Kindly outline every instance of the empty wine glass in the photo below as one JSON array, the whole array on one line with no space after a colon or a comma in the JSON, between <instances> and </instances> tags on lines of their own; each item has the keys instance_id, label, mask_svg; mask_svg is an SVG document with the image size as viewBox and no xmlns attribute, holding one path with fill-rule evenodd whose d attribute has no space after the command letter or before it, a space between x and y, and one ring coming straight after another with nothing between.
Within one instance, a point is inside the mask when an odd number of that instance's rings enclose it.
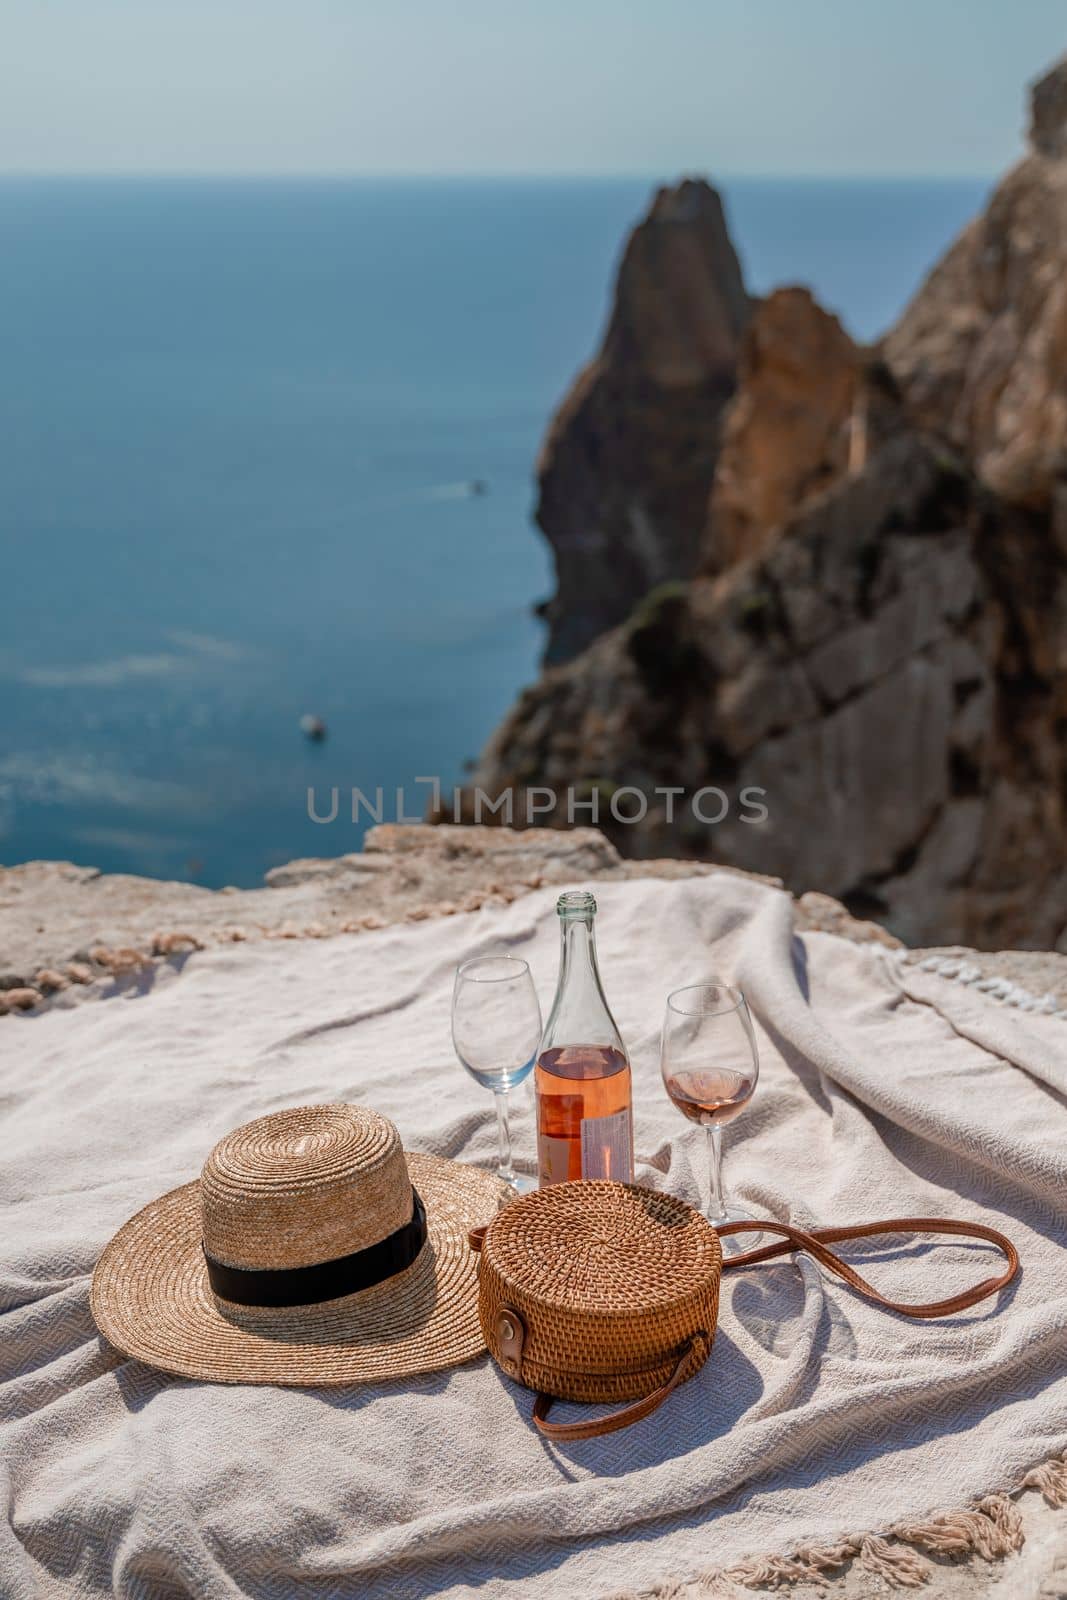
<instances>
[{"instance_id":1,"label":"empty wine glass","mask_svg":"<svg viewBox=\"0 0 1067 1600\"><path fill-rule=\"evenodd\" d=\"M712 981L679 989L668 996L662 1037L661 1068L663 1081L672 1103L690 1120L704 1126L707 1132L710 1200L705 1216L716 1229L733 1221L752 1220L750 1214L725 1201L722 1183L722 1126L738 1114L752 1097L758 1077L758 1051L750 1014L742 992L722 982ZM746 1234L722 1239L723 1253L735 1254L769 1241L765 1235Z\"/></svg>"},{"instance_id":2,"label":"empty wine glass","mask_svg":"<svg viewBox=\"0 0 1067 1600\"><path fill-rule=\"evenodd\" d=\"M507 1097L509 1090L526 1079L533 1067L543 1027L538 999L527 962L507 954L472 959L462 964L456 972L452 1008L452 1039L459 1061L479 1084L493 1091L497 1118L498 1140L498 1176L521 1194L536 1187L536 1179L515 1173L512 1160Z\"/></svg>"}]
</instances>

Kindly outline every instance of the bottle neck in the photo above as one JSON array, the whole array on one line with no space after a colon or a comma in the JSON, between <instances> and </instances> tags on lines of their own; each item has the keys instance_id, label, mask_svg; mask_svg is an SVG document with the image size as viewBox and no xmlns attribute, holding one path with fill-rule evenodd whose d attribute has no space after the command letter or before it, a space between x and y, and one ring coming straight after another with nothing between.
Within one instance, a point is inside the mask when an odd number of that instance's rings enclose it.
<instances>
[{"instance_id":1,"label":"bottle neck","mask_svg":"<svg viewBox=\"0 0 1067 1600\"><path fill-rule=\"evenodd\" d=\"M542 1041L542 1047L606 1046L622 1051L624 1047L604 996L598 968L592 915L565 916L561 917L560 971L555 998Z\"/></svg>"},{"instance_id":2,"label":"bottle neck","mask_svg":"<svg viewBox=\"0 0 1067 1600\"><path fill-rule=\"evenodd\" d=\"M614 1050L625 1056L625 1049L602 989L598 968L594 931L595 897L588 890L569 890L560 894L557 905L560 922L560 970L554 1002L543 1032L540 1049L544 1054L587 1047Z\"/></svg>"},{"instance_id":3,"label":"bottle neck","mask_svg":"<svg viewBox=\"0 0 1067 1600\"><path fill-rule=\"evenodd\" d=\"M586 988L599 998L601 991L597 960L593 917L565 917L560 918L560 951L559 988L561 992L566 987L576 993Z\"/></svg>"}]
</instances>

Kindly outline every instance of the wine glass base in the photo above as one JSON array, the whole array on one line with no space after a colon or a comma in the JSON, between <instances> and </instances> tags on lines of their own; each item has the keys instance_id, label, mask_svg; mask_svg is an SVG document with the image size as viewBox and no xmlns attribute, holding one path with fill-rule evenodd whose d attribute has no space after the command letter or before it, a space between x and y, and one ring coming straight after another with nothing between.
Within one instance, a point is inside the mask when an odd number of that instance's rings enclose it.
<instances>
[{"instance_id":1,"label":"wine glass base","mask_svg":"<svg viewBox=\"0 0 1067 1600\"><path fill-rule=\"evenodd\" d=\"M498 1173L502 1182L506 1183L512 1194L508 1198L529 1194L538 1188L538 1178L532 1175L514 1171L506 1176Z\"/></svg>"},{"instance_id":2,"label":"wine glass base","mask_svg":"<svg viewBox=\"0 0 1067 1600\"><path fill-rule=\"evenodd\" d=\"M766 1233L747 1232L739 1234L732 1234L719 1238L724 1258L744 1253L774 1242L777 1236ZM718 1232L726 1223L756 1221L752 1214L733 1206L729 1206L723 1215L707 1219Z\"/></svg>"}]
</instances>

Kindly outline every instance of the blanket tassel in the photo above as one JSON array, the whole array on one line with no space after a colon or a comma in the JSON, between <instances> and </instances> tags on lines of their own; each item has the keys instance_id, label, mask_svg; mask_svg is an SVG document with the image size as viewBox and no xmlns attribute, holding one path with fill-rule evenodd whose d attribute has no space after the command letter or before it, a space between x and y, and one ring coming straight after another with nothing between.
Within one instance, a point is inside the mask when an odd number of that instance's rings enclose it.
<instances>
[{"instance_id":1,"label":"blanket tassel","mask_svg":"<svg viewBox=\"0 0 1067 1600\"><path fill-rule=\"evenodd\" d=\"M928 1581L932 1570L931 1564L915 1550L911 1550L877 1535L867 1535L860 1541L858 1564L890 1585L905 1588L919 1588Z\"/></svg>"},{"instance_id":2,"label":"blanket tassel","mask_svg":"<svg viewBox=\"0 0 1067 1600\"><path fill-rule=\"evenodd\" d=\"M976 1555L987 1561L994 1561L1020 1549L1023 1543L1022 1519L1016 1504L1007 1495L990 1495L969 1509L939 1514L923 1522L896 1525L888 1531L898 1540L919 1546L931 1555L958 1558Z\"/></svg>"},{"instance_id":3,"label":"blanket tassel","mask_svg":"<svg viewBox=\"0 0 1067 1600\"><path fill-rule=\"evenodd\" d=\"M1054 1507L1067 1507L1067 1456L1052 1458L1029 1471L1023 1480L1023 1487L1039 1490L1050 1505Z\"/></svg>"},{"instance_id":4,"label":"blanket tassel","mask_svg":"<svg viewBox=\"0 0 1067 1600\"><path fill-rule=\"evenodd\" d=\"M648 1600L734 1600L748 1591L805 1584L825 1589L829 1578L853 1563L898 1589L919 1588L926 1584L935 1570L929 1557L964 1561L974 1557L993 1562L1022 1549L1024 1542L1022 1516L1014 1499L1008 1493L990 1494L966 1509L940 1513L918 1522L893 1524L884 1533L841 1538L829 1543L799 1545L792 1556L772 1555L757 1557L686 1580L673 1580L641 1593ZM1067 1507L1067 1453L1029 1469L1016 1491L1038 1490L1052 1507ZM637 1600L637 1596L619 1594L614 1600Z\"/></svg>"}]
</instances>

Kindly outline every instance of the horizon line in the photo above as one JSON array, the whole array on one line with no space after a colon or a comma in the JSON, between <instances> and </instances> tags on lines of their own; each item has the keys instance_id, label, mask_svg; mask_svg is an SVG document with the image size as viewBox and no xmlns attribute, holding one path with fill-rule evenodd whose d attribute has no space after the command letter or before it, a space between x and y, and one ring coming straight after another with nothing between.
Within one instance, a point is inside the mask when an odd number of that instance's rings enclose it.
<instances>
[{"instance_id":1,"label":"horizon line","mask_svg":"<svg viewBox=\"0 0 1067 1600\"><path fill-rule=\"evenodd\" d=\"M138 181L376 183L396 182L447 183L640 182L661 185L674 184L689 179L702 179L714 185L741 182L945 182L994 182L1001 172L956 171L922 172L875 172L855 170L837 172L735 171L714 175L707 169L679 169L674 177L665 177L662 171L628 171L555 172L534 170L509 172L459 171L436 172L415 170L391 171L302 169L296 170L107 169L0 169L0 181L100 181L131 182Z\"/></svg>"}]
</instances>

